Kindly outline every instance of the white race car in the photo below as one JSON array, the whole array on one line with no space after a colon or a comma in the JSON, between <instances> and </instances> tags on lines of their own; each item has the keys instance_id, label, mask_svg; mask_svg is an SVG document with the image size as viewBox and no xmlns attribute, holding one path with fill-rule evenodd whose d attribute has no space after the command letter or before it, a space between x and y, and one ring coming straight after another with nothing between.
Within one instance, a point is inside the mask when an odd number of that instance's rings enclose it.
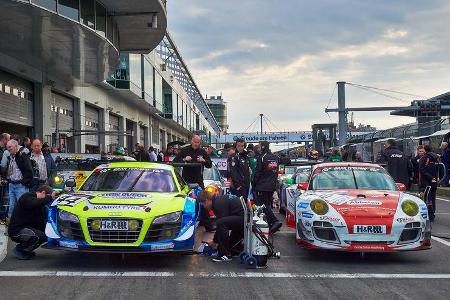
<instances>
[{"instance_id":1,"label":"white race car","mask_svg":"<svg viewBox=\"0 0 450 300\"><path fill-rule=\"evenodd\" d=\"M409 250L422 250L431 248L431 228L426 204L420 199L410 194L402 192L406 187L402 184L396 184L384 169L378 165L363 163L323 163L314 167L308 182L302 183L302 189L307 190L297 198L295 210L296 238L298 243L309 248L365 252L375 252Z\"/></svg>"}]
</instances>

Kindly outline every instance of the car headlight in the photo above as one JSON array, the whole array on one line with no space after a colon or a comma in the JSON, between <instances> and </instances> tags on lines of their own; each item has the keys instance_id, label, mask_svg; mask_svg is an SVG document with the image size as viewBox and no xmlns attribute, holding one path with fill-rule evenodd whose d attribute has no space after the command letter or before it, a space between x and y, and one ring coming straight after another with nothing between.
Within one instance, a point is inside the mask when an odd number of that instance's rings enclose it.
<instances>
[{"instance_id":1,"label":"car headlight","mask_svg":"<svg viewBox=\"0 0 450 300\"><path fill-rule=\"evenodd\" d=\"M59 210L58 213L58 218L63 221L73 222L75 223L79 223L79 221L78 217L73 214L67 212L62 210Z\"/></svg>"},{"instance_id":2,"label":"car headlight","mask_svg":"<svg viewBox=\"0 0 450 300\"><path fill-rule=\"evenodd\" d=\"M327 213L329 209L328 206L328 205L324 200L318 199L317 200L313 200L310 204L312 211L319 215L323 215Z\"/></svg>"},{"instance_id":3,"label":"car headlight","mask_svg":"<svg viewBox=\"0 0 450 300\"><path fill-rule=\"evenodd\" d=\"M62 183L63 179L59 176L55 176L54 178L54 182L56 185L60 185Z\"/></svg>"},{"instance_id":4,"label":"car headlight","mask_svg":"<svg viewBox=\"0 0 450 300\"><path fill-rule=\"evenodd\" d=\"M419 212L419 207L414 201L410 200L405 200L401 205L403 212L409 216L414 217L412 216L416 216Z\"/></svg>"},{"instance_id":5,"label":"car headlight","mask_svg":"<svg viewBox=\"0 0 450 300\"><path fill-rule=\"evenodd\" d=\"M175 223L179 222L181 217L182 213L181 211L177 212L176 212L160 216L155 218L152 224L158 224L171 223Z\"/></svg>"}]
</instances>

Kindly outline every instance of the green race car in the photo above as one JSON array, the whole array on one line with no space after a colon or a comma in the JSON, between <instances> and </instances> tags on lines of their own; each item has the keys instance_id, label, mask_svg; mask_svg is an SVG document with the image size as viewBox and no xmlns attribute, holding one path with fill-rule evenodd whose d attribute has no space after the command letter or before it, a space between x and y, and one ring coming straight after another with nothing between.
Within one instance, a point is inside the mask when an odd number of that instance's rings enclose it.
<instances>
[{"instance_id":1,"label":"green race car","mask_svg":"<svg viewBox=\"0 0 450 300\"><path fill-rule=\"evenodd\" d=\"M189 252L193 250L196 223L199 209L194 198L194 194L199 192L198 185L187 185L173 166L155 163L131 162L118 162L98 166L86 180L77 191L62 195L53 202L50 208L46 231L48 238L47 248L92 252L161 252L172 251ZM76 185L69 181L67 185Z\"/></svg>"}]
</instances>

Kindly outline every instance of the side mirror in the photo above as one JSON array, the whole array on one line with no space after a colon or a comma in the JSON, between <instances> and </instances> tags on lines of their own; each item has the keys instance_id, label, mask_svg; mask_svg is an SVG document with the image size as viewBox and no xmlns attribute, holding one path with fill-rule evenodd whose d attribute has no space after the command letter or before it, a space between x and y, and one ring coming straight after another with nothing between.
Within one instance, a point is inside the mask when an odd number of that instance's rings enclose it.
<instances>
[{"instance_id":1,"label":"side mirror","mask_svg":"<svg viewBox=\"0 0 450 300\"><path fill-rule=\"evenodd\" d=\"M285 174L285 170L284 169L280 169L279 171L278 169L278 174L282 175Z\"/></svg>"},{"instance_id":2,"label":"side mirror","mask_svg":"<svg viewBox=\"0 0 450 300\"><path fill-rule=\"evenodd\" d=\"M304 191L306 191L308 189L309 183L307 182L303 182L298 184L298 189Z\"/></svg>"},{"instance_id":3,"label":"side mirror","mask_svg":"<svg viewBox=\"0 0 450 300\"><path fill-rule=\"evenodd\" d=\"M65 186L71 188L75 188L76 186L76 184L75 179L71 178L65 181Z\"/></svg>"},{"instance_id":4,"label":"side mirror","mask_svg":"<svg viewBox=\"0 0 450 300\"><path fill-rule=\"evenodd\" d=\"M396 183L397 188L402 192L405 192L407 190L405 185L402 183Z\"/></svg>"},{"instance_id":5,"label":"side mirror","mask_svg":"<svg viewBox=\"0 0 450 300\"><path fill-rule=\"evenodd\" d=\"M285 180L285 184L290 185L291 185L295 182L291 179L293 178L288 178Z\"/></svg>"},{"instance_id":6,"label":"side mirror","mask_svg":"<svg viewBox=\"0 0 450 300\"><path fill-rule=\"evenodd\" d=\"M189 190L197 189L199 186L199 184L197 183L190 183L188 184Z\"/></svg>"}]
</instances>

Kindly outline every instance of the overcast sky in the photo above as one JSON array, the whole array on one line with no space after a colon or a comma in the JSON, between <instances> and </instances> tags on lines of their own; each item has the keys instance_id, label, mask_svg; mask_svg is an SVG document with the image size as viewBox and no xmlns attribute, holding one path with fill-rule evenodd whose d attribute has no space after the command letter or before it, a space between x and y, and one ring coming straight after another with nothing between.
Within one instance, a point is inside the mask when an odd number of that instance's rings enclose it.
<instances>
[{"instance_id":1,"label":"overcast sky","mask_svg":"<svg viewBox=\"0 0 450 300\"><path fill-rule=\"evenodd\" d=\"M450 2L445 0L364 1L278 0L169 0L168 5L168 28L175 40L203 95L217 95L221 93L228 103L230 132L244 132L260 112L267 115L274 124L268 129L293 130L310 130L313 123L337 122L337 114L324 114L337 81L343 81L410 93L424 97L430 97L450 91L450 31L449 27ZM392 99L347 85L347 107L374 106L403 106L420 97L390 94L402 99ZM391 116L386 112L375 113L359 112L354 115L355 123L370 124L382 129L415 121L411 118ZM331 99L330 107L337 106L337 91Z\"/></svg>"}]
</instances>

